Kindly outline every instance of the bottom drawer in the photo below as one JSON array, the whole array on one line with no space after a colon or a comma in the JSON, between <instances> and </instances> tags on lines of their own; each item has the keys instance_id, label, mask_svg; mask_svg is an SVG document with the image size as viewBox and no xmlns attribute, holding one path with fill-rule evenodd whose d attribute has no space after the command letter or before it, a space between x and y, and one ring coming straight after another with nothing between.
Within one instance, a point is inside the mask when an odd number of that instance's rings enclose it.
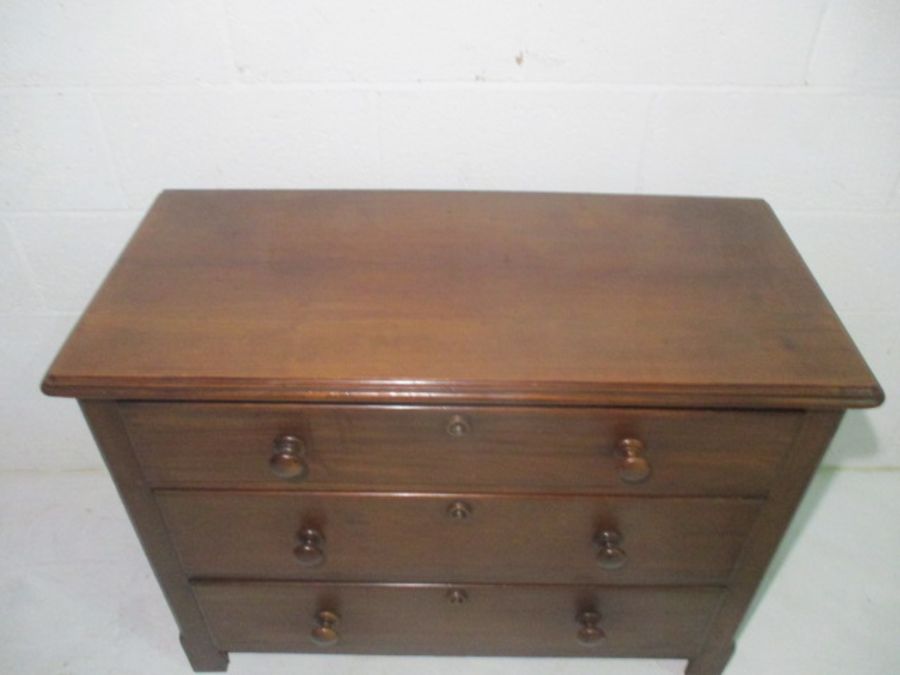
<instances>
[{"instance_id":1,"label":"bottom drawer","mask_svg":"<svg viewBox=\"0 0 900 675\"><path fill-rule=\"evenodd\" d=\"M719 604L724 589L707 587L681 588L616 588L588 586L369 584L290 582L230 582L200 581L192 586L218 647L226 651L340 652L344 653L601 656L688 658L698 651L707 626Z\"/></svg>"}]
</instances>

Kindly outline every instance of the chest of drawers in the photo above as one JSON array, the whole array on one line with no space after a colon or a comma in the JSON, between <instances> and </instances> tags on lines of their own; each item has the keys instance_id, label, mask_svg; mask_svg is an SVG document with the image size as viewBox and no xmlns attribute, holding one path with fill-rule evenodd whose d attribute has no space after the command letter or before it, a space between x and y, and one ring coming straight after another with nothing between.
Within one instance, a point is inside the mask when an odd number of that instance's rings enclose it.
<instances>
[{"instance_id":1,"label":"chest of drawers","mask_svg":"<svg viewBox=\"0 0 900 675\"><path fill-rule=\"evenodd\" d=\"M767 205L757 200L495 193L176 191L162 193L60 352L42 384L46 394L77 397L177 622L187 656L195 670L225 670L229 651L665 657L689 659L688 673L721 673L733 648L734 635L803 491L846 409L880 404L881 390Z\"/></svg>"}]
</instances>

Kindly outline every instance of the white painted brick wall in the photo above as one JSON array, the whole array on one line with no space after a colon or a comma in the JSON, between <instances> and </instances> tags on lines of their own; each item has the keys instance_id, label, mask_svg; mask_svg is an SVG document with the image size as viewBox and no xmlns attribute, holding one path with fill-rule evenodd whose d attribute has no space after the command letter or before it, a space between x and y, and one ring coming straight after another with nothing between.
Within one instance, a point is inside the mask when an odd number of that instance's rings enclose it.
<instances>
[{"instance_id":1,"label":"white painted brick wall","mask_svg":"<svg viewBox=\"0 0 900 675\"><path fill-rule=\"evenodd\" d=\"M214 1L178 0L128 0L124 2L105 2L101 0L5 0L0 6L0 52L2 56L0 83L37 85L81 85L196 82L230 80L233 68L227 49L227 32L220 4Z\"/></svg>"},{"instance_id":2,"label":"white painted brick wall","mask_svg":"<svg viewBox=\"0 0 900 675\"><path fill-rule=\"evenodd\" d=\"M129 206L144 210L163 185L234 188L313 186L378 185L379 164L377 92L365 90L312 90L259 87L220 87L216 86L104 91L94 94Z\"/></svg>"},{"instance_id":3,"label":"white painted brick wall","mask_svg":"<svg viewBox=\"0 0 900 675\"><path fill-rule=\"evenodd\" d=\"M387 187L425 188L450 186L469 189L632 192L636 186L644 129L652 98L650 94L611 90L561 88L551 91L541 88L468 87L450 89L440 88L424 93L415 88L381 93L379 107L381 151L380 183Z\"/></svg>"},{"instance_id":4,"label":"white painted brick wall","mask_svg":"<svg viewBox=\"0 0 900 675\"><path fill-rule=\"evenodd\" d=\"M23 214L10 214L6 217L14 242L28 263L31 280L38 294L40 306L46 313L79 314L90 300L100 280L115 262L142 216L141 212L117 212L61 213L39 212Z\"/></svg>"},{"instance_id":5,"label":"white painted brick wall","mask_svg":"<svg viewBox=\"0 0 900 675\"><path fill-rule=\"evenodd\" d=\"M835 85L851 87L899 87L900 82L900 4L895 0L831 0L822 21L818 39L812 55L807 81L815 85Z\"/></svg>"},{"instance_id":6,"label":"white painted brick wall","mask_svg":"<svg viewBox=\"0 0 900 675\"><path fill-rule=\"evenodd\" d=\"M861 209L884 208L897 179L900 166L900 95L790 92L757 90L737 92L665 92L658 99L648 133L642 175L642 189L649 192L764 195L776 209Z\"/></svg>"},{"instance_id":7,"label":"white painted brick wall","mask_svg":"<svg viewBox=\"0 0 900 675\"><path fill-rule=\"evenodd\" d=\"M243 79L252 81L307 82L456 82L487 81L745 84L801 84L825 0L759 0L755 4L736 0L676 2L669 0L587 0L564 2L525 0L408 0L389 3L275 0L227 2L235 65Z\"/></svg>"},{"instance_id":8,"label":"white painted brick wall","mask_svg":"<svg viewBox=\"0 0 900 675\"><path fill-rule=\"evenodd\" d=\"M0 4L0 428L4 434L0 470L96 468L101 463L72 402L42 398L36 389L42 372L156 192L166 187L355 187L650 192L759 196L770 200L884 385L889 401L881 410L850 413L827 460L845 467L900 467L900 113L900 4L896 0L672 1L401 0L389 3L268 0L57 0L9 0Z\"/></svg>"},{"instance_id":9,"label":"white painted brick wall","mask_svg":"<svg viewBox=\"0 0 900 675\"><path fill-rule=\"evenodd\" d=\"M0 89L0 208L7 210L104 209L122 208L123 200L118 188L90 90L17 87ZM6 60L0 55L0 64Z\"/></svg>"}]
</instances>

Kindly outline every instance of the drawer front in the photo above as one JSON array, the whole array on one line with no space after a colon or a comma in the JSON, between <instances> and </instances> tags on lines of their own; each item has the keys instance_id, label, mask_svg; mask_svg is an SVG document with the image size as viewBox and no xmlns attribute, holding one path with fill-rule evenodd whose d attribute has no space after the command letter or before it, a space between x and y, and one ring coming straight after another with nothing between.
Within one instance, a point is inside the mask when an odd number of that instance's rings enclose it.
<instances>
[{"instance_id":1,"label":"drawer front","mask_svg":"<svg viewBox=\"0 0 900 675\"><path fill-rule=\"evenodd\" d=\"M476 408L297 405L124 403L119 407L147 480L154 486L214 486L306 489L383 490L561 491L765 496L781 460L799 426L799 412L674 411L627 409ZM289 435L299 441L278 450L304 476L284 479L273 474L273 441Z\"/></svg>"},{"instance_id":2,"label":"drawer front","mask_svg":"<svg viewBox=\"0 0 900 675\"><path fill-rule=\"evenodd\" d=\"M613 589L596 587L510 586L381 585L309 583L199 582L192 586L218 648L230 651L273 651L414 654L613 656L687 658L697 652L710 619L723 593L718 588L669 589ZM597 620L585 612L600 614Z\"/></svg>"},{"instance_id":3,"label":"drawer front","mask_svg":"<svg viewBox=\"0 0 900 675\"><path fill-rule=\"evenodd\" d=\"M470 495L337 495L325 493L249 493L165 491L156 494L185 570L191 577L371 581L450 581L583 583L726 583L759 507L759 500L698 498L690 499L655 498L533 497Z\"/></svg>"}]
</instances>

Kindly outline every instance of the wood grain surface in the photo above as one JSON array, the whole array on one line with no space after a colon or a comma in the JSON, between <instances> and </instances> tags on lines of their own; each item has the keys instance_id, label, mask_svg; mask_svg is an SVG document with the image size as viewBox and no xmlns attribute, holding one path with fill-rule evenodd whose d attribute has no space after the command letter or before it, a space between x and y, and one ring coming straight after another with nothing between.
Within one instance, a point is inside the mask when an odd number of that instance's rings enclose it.
<instances>
[{"instance_id":1,"label":"wood grain surface","mask_svg":"<svg viewBox=\"0 0 900 675\"><path fill-rule=\"evenodd\" d=\"M403 654L622 656L688 658L690 675L720 675L763 575L845 408L879 405L884 394L767 204L759 200L560 194L289 191L171 191L160 196L51 366L41 386L50 395L77 396L179 627L185 652L195 670L224 670L231 650Z\"/></svg>"},{"instance_id":2,"label":"wood grain surface","mask_svg":"<svg viewBox=\"0 0 900 675\"><path fill-rule=\"evenodd\" d=\"M155 486L291 489L427 490L584 491L609 493L763 496L800 425L801 415L791 412L501 407L458 407L165 403L122 403L119 408L148 481ZM280 480L269 469L274 440L282 434L299 437L305 445L308 473L302 481ZM652 474L640 484L622 481L617 447L623 438L640 438ZM458 415L469 429L459 438L448 433L448 424Z\"/></svg>"},{"instance_id":3,"label":"wood grain surface","mask_svg":"<svg viewBox=\"0 0 900 675\"><path fill-rule=\"evenodd\" d=\"M566 495L510 496L458 494L448 495L374 495L319 493L260 493L213 491L165 491L155 493L186 573L191 577L416 582L552 582L617 584L726 583L762 501L740 499L602 498ZM312 527L323 539L319 547L325 559L318 566L303 567L294 554L299 532ZM620 537L615 547L622 552L624 563L618 570L600 567L595 534L610 529ZM453 518L450 506L460 502L469 510L466 518Z\"/></svg>"},{"instance_id":4,"label":"wood grain surface","mask_svg":"<svg viewBox=\"0 0 900 675\"><path fill-rule=\"evenodd\" d=\"M768 206L760 200L506 193L238 191L174 191L161 194L47 374L43 387L48 394L100 398L398 401L527 401L542 403L788 407L874 406L883 397L876 381Z\"/></svg>"},{"instance_id":5,"label":"wood grain surface","mask_svg":"<svg viewBox=\"0 0 900 675\"><path fill-rule=\"evenodd\" d=\"M464 603L448 602L448 591L458 587L441 585L203 582L192 585L218 647L225 650L411 654L524 655L686 657L696 653L708 623L721 598L721 589L700 587L688 589L654 587L627 589L569 586L460 585L467 597ZM338 644L321 648L309 639L315 616L321 610L335 611L340 617ZM608 637L594 648L577 643L578 613L587 609L595 609L601 614L600 625Z\"/></svg>"}]
</instances>

